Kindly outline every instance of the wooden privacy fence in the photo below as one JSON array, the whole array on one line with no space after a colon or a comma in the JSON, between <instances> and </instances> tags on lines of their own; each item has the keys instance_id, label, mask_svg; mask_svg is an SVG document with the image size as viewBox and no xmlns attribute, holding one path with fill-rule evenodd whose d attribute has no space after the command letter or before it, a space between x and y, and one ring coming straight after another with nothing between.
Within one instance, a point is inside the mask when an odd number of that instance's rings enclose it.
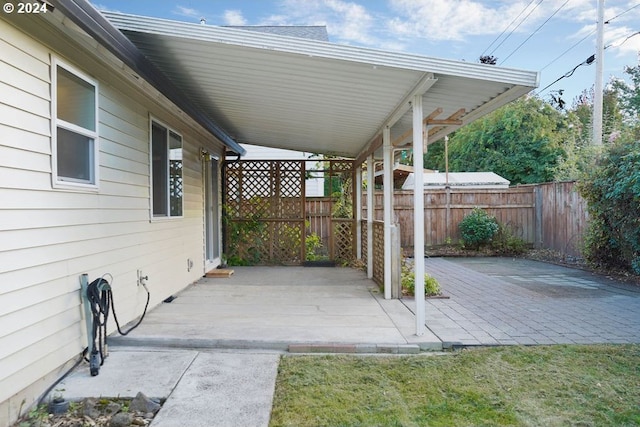
<instances>
[{"instance_id":1,"label":"wooden privacy fence","mask_svg":"<svg viewBox=\"0 0 640 427\"><path fill-rule=\"evenodd\" d=\"M424 195L425 223L425 246L429 247L460 241L459 222L477 206L492 215L501 223L508 226L513 234L538 248L552 249L571 256L580 256L582 237L588 222L586 203L577 192L575 182L560 182L520 186L504 189L447 189L426 190ZM401 246L411 251L413 247L413 191L404 191L394 192L394 222L399 224L400 230ZM374 220L383 220L383 193L377 190L374 197ZM367 218L366 197L363 194L363 218Z\"/></svg>"},{"instance_id":2,"label":"wooden privacy fence","mask_svg":"<svg viewBox=\"0 0 640 427\"><path fill-rule=\"evenodd\" d=\"M570 256L580 257L585 234L588 224L588 216L587 203L577 191L575 182L556 182L534 185L533 187L536 199L536 214L535 223L540 225L536 227L535 244L537 248L545 248L552 249Z\"/></svg>"}]
</instances>

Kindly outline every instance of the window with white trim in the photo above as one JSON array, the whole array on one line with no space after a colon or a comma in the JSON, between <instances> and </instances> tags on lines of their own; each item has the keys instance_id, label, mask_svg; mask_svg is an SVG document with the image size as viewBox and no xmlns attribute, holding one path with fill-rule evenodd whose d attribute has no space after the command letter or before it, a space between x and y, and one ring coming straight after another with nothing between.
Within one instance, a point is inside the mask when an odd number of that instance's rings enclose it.
<instances>
[{"instance_id":1,"label":"window with white trim","mask_svg":"<svg viewBox=\"0 0 640 427\"><path fill-rule=\"evenodd\" d=\"M183 215L183 184L182 137L176 132L152 119L151 126L151 152L152 212L153 218L166 217L179 217Z\"/></svg>"},{"instance_id":2,"label":"window with white trim","mask_svg":"<svg viewBox=\"0 0 640 427\"><path fill-rule=\"evenodd\" d=\"M63 185L84 185L95 186L97 182L98 147L97 118L98 104L97 99L97 83L68 66L54 60L54 76L53 80L55 107L54 119L53 158L54 182Z\"/></svg>"}]
</instances>

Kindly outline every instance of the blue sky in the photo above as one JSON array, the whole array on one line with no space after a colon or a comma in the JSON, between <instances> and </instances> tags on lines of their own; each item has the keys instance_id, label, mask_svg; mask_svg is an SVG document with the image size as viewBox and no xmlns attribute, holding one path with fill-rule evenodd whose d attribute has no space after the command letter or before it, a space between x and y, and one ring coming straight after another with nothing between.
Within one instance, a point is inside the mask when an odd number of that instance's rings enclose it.
<instances>
[{"instance_id":1,"label":"blue sky","mask_svg":"<svg viewBox=\"0 0 640 427\"><path fill-rule=\"evenodd\" d=\"M481 54L498 57L498 65L513 68L541 71L540 95L547 100L551 91L564 89L564 100L570 104L582 90L591 88L595 79L595 66L579 66L571 77L562 79L543 92L541 90L595 53L597 0L135 0L96 0L92 3L99 9L198 23L205 17L207 25L326 25L331 42L387 50L400 51L434 57L476 62ZM640 34L631 36L640 30L640 0L605 0L605 42L604 69L605 83L612 77L623 78L624 65L634 66L639 64Z\"/></svg>"}]
</instances>

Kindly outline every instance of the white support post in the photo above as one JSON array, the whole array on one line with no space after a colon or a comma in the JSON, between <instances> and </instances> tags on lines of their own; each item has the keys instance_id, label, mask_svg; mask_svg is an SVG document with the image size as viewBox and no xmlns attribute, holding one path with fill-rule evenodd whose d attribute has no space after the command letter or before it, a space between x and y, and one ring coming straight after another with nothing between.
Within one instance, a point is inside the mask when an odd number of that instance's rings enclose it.
<instances>
[{"instance_id":1,"label":"white support post","mask_svg":"<svg viewBox=\"0 0 640 427\"><path fill-rule=\"evenodd\" d=\"M422 95L415 95L413 99L413 153L414 175L414 255L415 289L416 315L416 335L420 336L424 335L426 318L425 311L425 299L424 276L425 272L424 263L424 188L423 165L423 157L426 134L423 130L423 117Z\"/></svg>"},{"instance_id":2,"label":"white support post","mask_svg":"<svg viewBox=\"0 0 640 427\"><path fill-rule=\"evenodd\" d=\"M384 191L383 195L384 201L384 295L385 299L391 299L392 274L391 270L392 260L392 243L391 232L393 212L393 149L390 134L390 129L388 126L383 129L383 183Z\"/></svg>"},{"instance_id":3,"label":"white support post","mask_svg":"<svg viewBox=\"0 0 640 427\"><path fill-rule=\"evenodd\" d=\"M373 155L370 155L367 160L367 275L369 279L373 278L374 261L373 246L373 237L374 201L375 184L374 177L374 168L375 168Z\"/></svg>"},{"instance_id":4,"label":"white support post","mask_svg":"<svg viewBox=\"0 0 640 427\"><path fill-rule=\"evenodd\" d=\"M356 216L355 218L356 222L356 259L362 259L362 232L361 228L362 212L362 166L358 165L355 172L356 184L356 206L355 210Z\"/></svg>"}]
</instances>

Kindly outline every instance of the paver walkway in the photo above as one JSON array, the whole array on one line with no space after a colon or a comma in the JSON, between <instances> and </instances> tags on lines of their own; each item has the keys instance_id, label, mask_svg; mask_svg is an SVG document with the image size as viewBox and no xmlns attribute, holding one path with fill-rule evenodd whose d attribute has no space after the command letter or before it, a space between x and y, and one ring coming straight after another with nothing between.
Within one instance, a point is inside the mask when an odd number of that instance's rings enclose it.
<instances>
[{"instance_id":1,"label":"paver walkway","mask_svg":"<svg viewBox=\"0 0 640 427\"><path fill-rule=\"evenodd\" d=\"M440 281L444 293L450 299L428 299L426 309L426 326L447 345L453 343L472 345L604 343L640 343L640 287L624 284L580 270L528 260L505 258L433 258L425 260L425 270ZM414 302L404 301L411 309L415 308Z\"/></svg>"}]
</instances>

